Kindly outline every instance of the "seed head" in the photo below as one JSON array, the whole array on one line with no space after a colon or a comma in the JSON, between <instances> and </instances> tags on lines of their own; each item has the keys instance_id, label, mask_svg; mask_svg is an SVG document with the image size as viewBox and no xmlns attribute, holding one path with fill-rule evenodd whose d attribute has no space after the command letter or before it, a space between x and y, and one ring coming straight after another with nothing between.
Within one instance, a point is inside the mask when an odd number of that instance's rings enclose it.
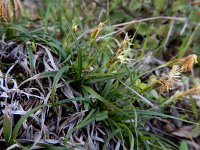
<instances>
[{"instance_id":1,"label":"seed head","mask_svg":"<svg viewBox=\"0 0 200 150\"><path fill-rule=\"evenodd\" d=\"M0 19L1 17L3 21L8 22L10 18L10 12L11 4L9 0L0 0Z\"/></svg>"},{"instance_id":2,"label":"seed head","mask_svg":"<svg viewBox=\"0 0 200 150\"><path fill-rule=\"evenodd\" d=\"M158 80L158 82L160 85L158 89L159 89L159 93L161 93L161 94L165 92L166 91L170 91L168 90L172 89L175 82L179 81L180 75L180 70L178 66L176 65L174 65L171 70L168 74L162 77Z\"/></svg>"},{"instance_id":3,"label":"seed head","mask_svg":"<svg viewBox=\"0 0 200 150\"><path fill-rule=\"evenodd\" d=\"M129 45L130 39L128 36L128 34L126 34L124 39L122 43L120 45L117 50L117 52L113 58L111 58L108 64L111 65L109 64L114 64L115 62L120 61L122 63L127 63L127 64L131 62L132 59L128 57L129 51L130 53L130 48L129 48L125 50L124 49L124 48L128 43Z\"/></svg>"},{"instance_id":4,"label":"seed head","mask_svg":"<svg viewBox=\"0 0 200 150\"><path fill-rule=\"evenodd\" d=\"M91 39L96 39L101 31L102 31L103 27L107 21L103 22L100 22L96 29L90 33L92 34L90 35Z\"/></svg>"},{"instance_id":5,"label":"seed head","mask_svg":"<svg viewBox=\"0 0 200 150\"><path fill-rule=\"evenodd\" d=\"M185 72L193 70L192 69L194 64L198 63L197 59L197 55L193 54L189 55L183 58L177 59L174 60L175 63L181 63L181 72Z\"/></svg>"},{"instance_id":6,"label":"seed head","mask_svg":"<svg viewBox=\"0 0 200 150\"><path fill-rule=\"evenodd\" d=\"M195 94L199 94L200 96L200 85L195 85L193 88L189 89L188 90L184 92L179 92L181 93L177 94L176 99L181 99L185 97L186 96Z\"/></svg>"},{"instance_id":7,"label":"seed head","mask_svg":"<svg viewBox=\"0 0 200 150\"><path fill-rule=\"evenodd\" d=\"M130 37L129 39L128 34L126 34L124 39L122 43L120 45L117 50L117 54L115 55L118 55L122 52L124 47L130 42Z\"/></svg>"},{"instance_id":8,"label":"seed head","mask_svg":"<svg viewBox=\"0 0 200 150\"><path fill-rule=\"evenodd\" d=\"M78 25L75 20L73 20L72 27L72 31L75 32L77 31Z\"/></svg>"}]
</instances>

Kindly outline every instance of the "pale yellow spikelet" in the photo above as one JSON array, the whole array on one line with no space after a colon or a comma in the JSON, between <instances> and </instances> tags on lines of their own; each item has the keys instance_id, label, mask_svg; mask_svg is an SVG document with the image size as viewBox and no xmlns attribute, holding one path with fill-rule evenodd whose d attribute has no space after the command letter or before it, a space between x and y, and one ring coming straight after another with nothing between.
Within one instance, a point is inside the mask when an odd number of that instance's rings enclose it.
<instances>
[{"instance_id":1,"label":"pale yellow spikelet","mask_svg":"<svg viewBox=\"0 0 200 150\"><path fill-rule=\"evenodd\" d=\"M130 53L130 49L128 49L124 50L126 45L128 45L130 41L130 37L129 39L128 34L126 34L124 39L122 43L121 43L117 49L117 52L113 58L111 58L108 64L110 65L116 63L114 62L120 61L122 63L130 63L131 61L131 60L128 56L129 51Z\"/></svg>"},{"instance_id":2,"label":"pale yellow spikelet","mask_svg":"<svg viewBox=\"0 0 200 150\"><path fill-rule=\"evenodd\" d=\"M129 39L128 34L126 34L124 39L122 43L120 45L117 50L117 54L115 55L118 55L122 52L124 47L130 42L130 37Z\"/></svg>"},{"instance_id":3,"label":"pale yellow spikelet","mask_svg":"<svg viewBox=\"0 0 200 150\"><path fill-rule=\"evenodd\" d=\"M78 25L76 21L74 19L72 22L72 31L75 32L77 31L78 27Z\"/></svg>"},{"instance_id":4,"label":"pale yellow spikelet","mask_svg":"<svg viewBox=\"0 0 200 150\"><path fill-rule=\"evenodd\" d=\"M126 50L125 52L120 54L120 55L117 56L117 60L118 60L122 63L130 63L131 61L131 59L126 56Z\"/></svg>"},{"instance_id":5,"label":"pale yellow spikelet","mask_svg":"<svg viewBox=\"0 0 200 150\"><path fill-rule=\"evenodd\" d=\"M180 74L180 70L178 65L174 65L170 71L167 76L169 76L169 78L174 78L172 79L177 80L180 76L181 72Z\"/></svg>"}]
</instances>

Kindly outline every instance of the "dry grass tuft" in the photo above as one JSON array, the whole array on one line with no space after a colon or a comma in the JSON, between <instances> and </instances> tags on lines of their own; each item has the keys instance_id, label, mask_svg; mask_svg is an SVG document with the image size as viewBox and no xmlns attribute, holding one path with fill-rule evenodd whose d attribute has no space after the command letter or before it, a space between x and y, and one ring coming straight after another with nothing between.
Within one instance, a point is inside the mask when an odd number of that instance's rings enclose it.
<instances>
[{"instance_id":1,"label":"dry grass tuft","mask_svg":"<svg viewBox=\"0 0 200 150\"><path fill-rule=\"evenodd\" d=\"M11 4L9 0L0 0L0 16L2 21L8 22L10 19L10 14Z\"/></svg>"},{"instance_id":2,"label":"dry grass tuft","mask_svg":"<svg viewBox=\"0 0 200 150\"><path fill-rule=\"evenodd\" d=\"M19 0L14 0L13 2L9 0L0 0L0 15L1 21L5 22L9 22L13 15L16 21L18 21L19 20L20 12L22 16L24 15L24 11L22 2Z\"/></svg>"}]
</instances>

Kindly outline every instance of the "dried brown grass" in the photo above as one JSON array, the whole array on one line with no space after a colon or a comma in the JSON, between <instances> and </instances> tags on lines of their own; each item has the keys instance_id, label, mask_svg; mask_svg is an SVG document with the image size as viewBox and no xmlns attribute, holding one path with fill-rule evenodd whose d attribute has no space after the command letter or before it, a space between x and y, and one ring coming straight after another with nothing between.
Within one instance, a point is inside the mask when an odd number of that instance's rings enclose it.
<instances>
[{"instance_id":1,"label":"dried brown grass","mask_svg":"<svg viewBox=\"0 0 200 150\"><path fill-rule=\"evenodd\" d=\"M21 13L22 17L24 15L24 11L22 3L20 0L14 0L13 2L9 0L0 0L0 17L2 22L9 22L13 16L15 19L15 21L18 21Z\"/></svg>"},{"instance_id":2,"label":"dried brown grass","mask_svg":"<svg viewBox=\"0 0 200 150\"><path fill-rule=\"evenodd\" d=\"M10 11L11 5L10 0L0 0L0 15L1 21L8 22L10 19Z\"/></svg>"}]
</instances>

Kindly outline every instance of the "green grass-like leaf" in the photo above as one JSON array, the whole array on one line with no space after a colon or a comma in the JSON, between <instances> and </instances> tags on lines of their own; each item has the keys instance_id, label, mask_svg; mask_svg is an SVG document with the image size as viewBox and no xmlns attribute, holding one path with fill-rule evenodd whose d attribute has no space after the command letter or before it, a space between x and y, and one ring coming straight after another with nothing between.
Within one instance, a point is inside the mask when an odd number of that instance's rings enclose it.
<instances>
[{"instance_id":1,"label":"green grass-like leaf","mask_svg":"<svg viewBox=\"0 0 200 150\"><path fill-rule=\"evenodd\" d=\"M55 99L57 86L58 82L61 78L64 72L68 70L69 68L70 67L66 66L64 67L59 70L54 78L54 79L51 91L51 101L53 105L54 110L56 110L55 105Z\"/></svg>"},{"instance_id":2,"label":"green grass-like leaf","mask_svg":"<svg viewBox=\"0 0 200 150\"><path fill-rule=\"evenodd\" d=\"M11 144L11 140L12 130L12 126L10 116L9 118L8 114L4 113L3 118L3 133L5 140L7 144L7 146L10 146Z\"/></svg>"},{"instance_id":3,"label":"green grass-like leaf","mask_svg":"<svg viewBox=\"0 0 200 150\"><path fill-rule=\"evenodd\" d=\"M31 70L31 74L33 74L34 65L33 62L33 50L30 44L31 43L27 43L26 47L27 47L29 59L30 69Z\"/></svg>"}]
</instances>

